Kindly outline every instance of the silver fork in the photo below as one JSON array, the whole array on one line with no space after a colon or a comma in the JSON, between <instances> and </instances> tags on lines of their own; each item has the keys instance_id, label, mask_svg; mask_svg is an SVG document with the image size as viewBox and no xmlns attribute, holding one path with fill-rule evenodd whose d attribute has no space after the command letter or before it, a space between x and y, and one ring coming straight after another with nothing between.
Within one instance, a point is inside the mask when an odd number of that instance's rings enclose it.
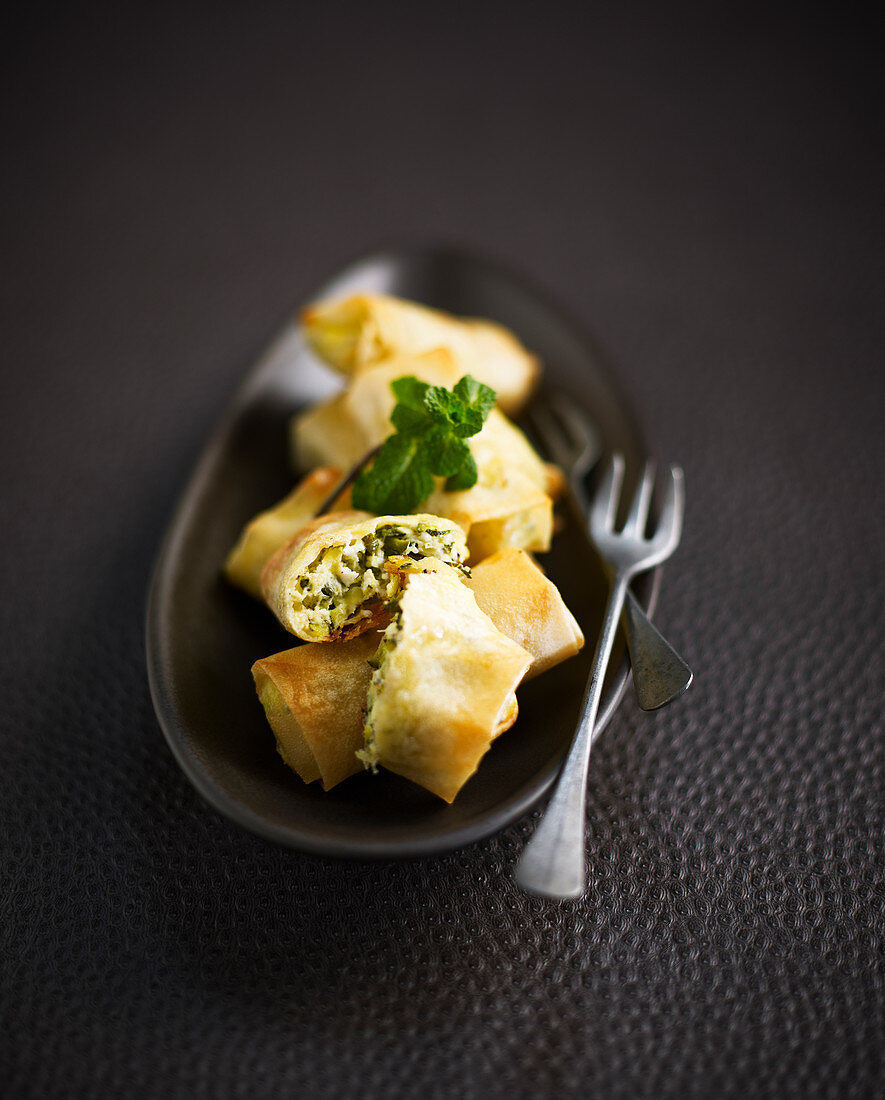
<instances>
[{"instance_id":1,"label":"silver fork","mask_svg":"<svg viewBox=\"0 0 885 1100\"><path fill-rule=\"evenodd\" d=\"M654 483L654 470L647 464L621 533L614 528L624 469L623 457L614 455L590 507L588 525L591 538L612 575L612 587L577 730L551 800L537 829L526 846L514 872L519 885L538 894L559 898L580 897L586 889L585 850L585 791L595 722L606 668L610 657L618 621L632 577L663 562L676 549L681 533L684 498L682 469L671 466L659 520L653 537L644 536Z\"/></svg>"},{"instance_id":2,"label":"silver fork","mask_svg":"<svg viewBox=\"0 0 885 1100\"><path fill-rule=\"evenodd\" d=\"M532 428L554 462L567 473L570 504L578 526L585 531L589 504L584 479L602 455L602 442L599 432L580 409L561 394L548 394L545 403L536 403L530 414ZM643 710L655 710L677 698L690 686L693 676L690 668L654 626L628 588L623 617L637 701Z\"/></svg>"}]
</instances>

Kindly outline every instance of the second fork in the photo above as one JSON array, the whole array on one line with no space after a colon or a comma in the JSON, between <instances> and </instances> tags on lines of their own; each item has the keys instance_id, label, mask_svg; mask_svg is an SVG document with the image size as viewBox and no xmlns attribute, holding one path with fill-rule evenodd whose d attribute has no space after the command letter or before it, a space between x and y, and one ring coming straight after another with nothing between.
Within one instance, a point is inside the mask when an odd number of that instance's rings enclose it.
<instances>
[{"instance_id":1,"label":"second fork","mask_svg":"<svg viewBox=\"0 0 885 1100\"><path fill-rule=\"evenodd\" d=\"M566 472L569 503L578 526L584 531L588 504L584 479L602 454L602 440L595 426L577 406L559 393L548 393L546 403L534 405L530 418L534 431L551 457ZM690 668L652 623L628 587L623 612L623 619L635 690L640 708L647 711L659 709L679 696L690 686L693 677Z\"/></svg>"},{"instance_id":2,"label":"second fork","mask_svg":"<svg viewBox=\"0 0 885 1100\"><path fill-rule=\"evenodd\" d=\"M586 887L584 839L586 785L595 723L604 677L613 645L616 629L632 576L662 562L672 553L680 539L683 504L682 471L672 466L658 526L651 539L643 536L654 484L651 467L646 467L622 532L613 530L624 466L621 455L615 455L592 504L589 520L590 536L612 575L612 586L576 733L559 777L554 794L534 835L529 841L516 868L516 880L523 888L549 897L566 898L581 897Z\"/></svg>"}]
</instances>

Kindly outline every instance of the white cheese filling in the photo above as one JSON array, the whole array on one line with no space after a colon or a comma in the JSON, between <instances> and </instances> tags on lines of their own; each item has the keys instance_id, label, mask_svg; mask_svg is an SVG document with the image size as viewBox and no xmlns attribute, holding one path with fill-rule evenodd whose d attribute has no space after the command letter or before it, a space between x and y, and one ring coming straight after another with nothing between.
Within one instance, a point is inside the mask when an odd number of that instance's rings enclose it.
<instances>
[{"instance_id":1,"label":"white cheese filling","mask_svg":"<svg viewBox=\"0 0 885 1100\"><path fill-rule=\"evenodd\" d=\"M398 595L402 582L399 573L383 568L388 558L399 555L416 560L429 556L458 567L454 533L419 524L414 529L396 525L383 525L372 534L325 549L298 580L292 598L293 612L306 612L308 633L318 640L362 618L370 617L378 603L386 604Z\"/></svg>"}]
</instances>

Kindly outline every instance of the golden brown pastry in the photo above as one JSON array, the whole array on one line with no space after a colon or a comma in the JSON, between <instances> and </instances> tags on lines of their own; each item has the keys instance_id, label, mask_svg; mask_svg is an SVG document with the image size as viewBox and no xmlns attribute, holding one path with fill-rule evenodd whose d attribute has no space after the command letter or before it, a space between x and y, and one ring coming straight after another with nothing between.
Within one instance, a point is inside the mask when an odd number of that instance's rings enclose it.
<instances>
[{"instance_id":1,"label":"golden brown pastry","mask_svg":"<svg viewBox=\"0 0 885 1100\"><path fill-rule=\"evenodd\" d=\"M284 759L306 783L320 778L326 790L364 767L356 752L364 749L364 719L373 669L369 662L382 663L377 653L382 633L372 630L349 641L327 646L303 645L264 659L252 666L257 690ZM466 584L473 591L478 609L490 618L497 629L528 652L533 662L523 678L527 680L577 653L584 643L582 632L563 602L559 592L524 551L508 549L481 563ZM515 693L499 717L495 736L515 722L517 707ZM413 571L448 571L448 567L428 559L408 565L400 558L394 565ZM447 622L445 611L437 611L437 628Z\"/></svg>"},{"instance_id":2,"label":"golden brown pastry","mask_svg":"<svg viewBox=\"0 0 885 1100\"><path fill-rule=\"evenodd\" d=\"M375 365L393 355L418 354L443 347L452 353L461 374L469 374L496 390L501 408L512 415L516 415L534 389L539 373L539 361L504 327L487 320L463 319L403 299L381 294L358 294L348 298L316 303L303 311L301 317L307 341L320 357L343 373L352 374Z\"/></svg>"},{"instance_id":3,"label":"golden brown pastry","mask_svg":"<svg viewBox=\"0 0 885 1100\"><path fill-rule=\"evenodd\" d=\"M532 655L500 632L477 605L473 595L453 568L428 562L429 571L411 575L373 661L376 666L368 692L364 750L359 755L369 766L380 766L410 779L450 803L476 768L495 737L514 722L517 712L515 689L532 663Z\"/></svg>"},{"instance_id":4,"label":"golden brown pastry","mask_svg":"<svg viewBox=\"0 0 885 1100\"><path fill-rule=\"evenodd\" d=\"M296 415L291 421L291 439L294 464L298 470L330 464L347 470L363 459L367 452L385 440L393 430L390 417L396 402L389 383L401 377L412 375L427 383L451 389L462 375L448 351L435 350L421 355L397 355L368 372L361 373L351 379L343 392Z\"/></svg>"},{"instance_id":5,"label":"golden brown pastry","mask_svg":"<svg viewBox=\"0 0 885 1100\"><path fill-rule=\"evenodd\" d=\"M482 431L468 441L477 466L479 480L472 488L458 492L446 492L440 485L423 506L429 512L446 516L467 530L471 562L477 562L507 545L540 552L550 549L553 523L553 503L548 487L550 480L547 464L543 463L519 429L496 410L492 410Z\"/></svg>"},{"instance_id":6,"label":"golden brown pastry","mask_svg":"<svg viewBox=\"0 0 885 1100\"><path fill-rule=\"evenodd\" d=\"M472 561L476 561L508 545L541 552L549 550L553 523L552 498L561 487L561 475L556 468L542 461L521 431L497 409L492 410L480 433L467 441L478 468L478 484L462 492L445 492L440 479L437 489L422 506L423 511L451 518L468 533ZM409 373L428 383L451 388L461 377L448 352L438 351L410 358L403 355L357 375L345 392L293 419L292 440L296 460L300 465L331 464L347 469L357 463L393 431L390 418L395 402L389 383Z\"/></svg>"},{"instance_id":7,"label":"golden brown pastry","mask_svg":"<svg viewBox=\"0 0 885 1100\"><path fill-rule=\"evenodd\" d=\"M466 583L473 592L478 606L495 624L498 629L533 655L533 662L525 678L529 679L578 653L584 644L584 637L579 625L565 604L558 589L544 574L528 554L511 547L494 554L472 569L472 574Z\"/></svg>"},{"instance_id":8,"label":"golden brown pastry","mask_svg":"<svg viewBox=\"0 0 885 1100\"><path fill-rule=\"evenodd\" d=\"M225 562L225 574L230 581L257 598L262 599L260 580L262 570L273 554L299 530L316 516L317 511L341 479L341 472L333 467L321 467L307 475L290 494L272 508L261 513L247 524Z\"/></svg>"},{"instance_id":9,"label":"golden brown pastry","mask_svg":"<svg viewBox=\"0 0 885 1100\"><path fill-rule=\"evenodd\" d=\"M416 560L429 556L454 565L462 565L468 554L463 530L451 521L428 514L374 517L362 511L329 513L308 524L274 554L262 572L261 585L264 598L283 626L296 636L310 642L331 641L353 637L381 621L387 603L399 593L402 578L398 572L384 567L393 555Z\"/></svg>"},{"instance_id":10,"label":"golden brown pastry","mask_svg":"<svg viewBox=\"0 0 885 1100\"><path fill-rule=\"evenodd\" d=\"M276 738L279 752L288 765L308 784L319 778L326 791L365 767L355 754L362 744L366 698L373 671L368 663L379 646L380 633L371 631L351 640L331 645L302 645L257 661L252 668L256 689Z\"/></svg>"}]
</instances>

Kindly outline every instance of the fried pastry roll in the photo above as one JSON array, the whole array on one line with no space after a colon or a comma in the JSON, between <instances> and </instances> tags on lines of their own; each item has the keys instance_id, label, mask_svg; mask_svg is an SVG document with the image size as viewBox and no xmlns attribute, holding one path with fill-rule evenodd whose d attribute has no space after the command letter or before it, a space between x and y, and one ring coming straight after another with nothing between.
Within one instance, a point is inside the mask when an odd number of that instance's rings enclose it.
<instances>
[{"instance_id":1,"label":"fried pastry roll","mask_svg":"<svg viewBox=\"0 0 885 1100\"><path fill-rule=\"evenodd\" d=\"M557 468L543 462L520 430L497 409L492 410L480 433L467 441L478 468L478 483L470 489L458 492L445 492L442 479L422 510L451 518L469 533L471 559L477 561L509 544L535 552L549 549L552 533L552 496L557 495L563 481ZM393 432L390 418L395 402L389 383L408 373L430 383L451 388L461 375L446 351L435 351L422 356L397 358L356 376L343 394L292 419L292 441L296 464L331 464L346 468L355 464Z\"/></svg>"},{"instance_id":2,"label":"fried pastry roll","mask_svg":"<svg viewBox=\"0 0 885 1100\"><path fill-rule=\"evenodd\" d=\"M258 661L251 667L257 693L277 741L278 751L288 765L307 783L320 779L325 791L364 768L355 753L362 746L365 702L373 671L368 662L378 648L380 633L371 631L349 641L328 646L302 645Z\"/></svg>"},{"instance_id":3,"label":"fried pastry roll","mask_svg":"<svg viewBox=\"0 0 885 1100\"><path fill-rule=\"evenodd\" d=\"M307 524L272 556L262 572L261 585L264 598L283 626L298 637L310 642L329 641L353 637L381 621L386 614L386 604L399 593L402 581L400 573L384 567L391 557L403 557L416 561L428 556L459 567L468 558L464 532L457 524L437 516L426 514L373 517L364 511L330 513Z\"/></svg>"},{"instance_id":4,"label":"fried pastry roll","mask_svg":"<svg viewBox=\"0 0 885 1100\"><path fill-rule=\"evenodd\" d=\"M309 473L291 493L272 508L261 513L248 523L227 558L224 569L227 579L257 598L262 599L260 579L263 568L275 552L306 524L314 518L318 509L328 497L342 476L340 471L332 467L322 467Z\"/></svg>"},{"instance_id":5,"label":"fried pastry roll","mask_svg":"<svg viewBox=\"0 0 885 1100\"><path fill-rule=\"evenodd\" d=\"M471 562L477 562L508 545L535 551L545 551L550 548L553 526L553 503L548 487L551 481L548 469L516 426L496 410L492 410L482 431L468 441L478 469L478 483L467 491L447 492L440 485L425 504L426 510L452 519L467 531Z\"/></svg>"},{"instance_id":6,"label":"fried pastry roll","mask_svg":"<svg viewBox=\"0 0 885 1100\"><path fill-rule=\"evenodd\" d=\"M396 402L389 383L401 377L412 375L427 383L451 389L464 373L459 371L450 353L441 349L418 355L398 355L369 372L362 373L351 379L343 392L296 415L291 421L291 443L295 468L300 470L319 465L331 465L348 469L361 460L367 452L385 440L393 430L390 417Z\"/></svg>"},{"instance_id":7,"label":"fried pastry roll","mask_svg":"<svg viewBox=\"0 0 885 1100\"><path fill-rule=\"evenodd\" d=\"M540 369L539 361L503 326L484 319L461 319L413 302L382 294L359 294L348 298L316 303L303 311L301 317L307 341L321 358L343 373L352 374L376 364L392 355L417 354L445 347L453 356L461 374L468 373L496 390L501 408L514 416L525 403L537 381Z\"/></svg>"},{"instance_id":8,"label":"fried pastry roll","mask_svg":"<svg viewBox=\"0 0 885 1100\"><path fill-rule=\"evenodd\" d=\"M410 779L450 803L476 768L495 737L513 724L517 714L515 689L532 663L532 655L499 631L477 605L473 595L453 569L428 563L430 570L409 577L393 618L373 659L375 669L368 692L364 750L359 754L368 766L380 766Z\"/></svg>"},{"instance_id":9,"label":"fried pastry roll","mask_svg":"<svg viewBox=\"0 0 885 1100\"><path fill-rule=\"evenodd\" d=\"M489 557L473 568L467 584L474 594L478 606L493 622L500 631L532 654L533 662L525 677L529 679L578 653L584 644L584 637L580 627L566 605L557 587L550 581L526 552L509 547Z\"/></svg>"}]
</instances>

